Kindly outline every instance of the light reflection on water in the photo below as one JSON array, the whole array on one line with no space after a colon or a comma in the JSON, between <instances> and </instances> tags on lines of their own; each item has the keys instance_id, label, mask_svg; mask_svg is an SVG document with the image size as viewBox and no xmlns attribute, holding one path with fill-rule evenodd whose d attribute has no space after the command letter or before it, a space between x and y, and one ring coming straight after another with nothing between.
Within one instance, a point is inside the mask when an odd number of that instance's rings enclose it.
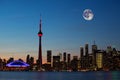
<instances>
[{"instance_id":1,"label":"light reflection on water","mask_svg":"<svg viewBox=\"0 0 120 80\"><path fill-rule=\"evenodd\" d=\"M109 72L97 71L99 72L0 72L0 80L120 80L120 73L119 71L115 71Z\"/></svg>"},{"instance_id":2,"label":"light reflection on water","mask_svg":"<svg viewBox=\"0 0 120 80\"><path fill-rule=\"evenodd\" d=\"M112 72L112 80L120 80L120 72Z\"/></svg>"}]
</instances>

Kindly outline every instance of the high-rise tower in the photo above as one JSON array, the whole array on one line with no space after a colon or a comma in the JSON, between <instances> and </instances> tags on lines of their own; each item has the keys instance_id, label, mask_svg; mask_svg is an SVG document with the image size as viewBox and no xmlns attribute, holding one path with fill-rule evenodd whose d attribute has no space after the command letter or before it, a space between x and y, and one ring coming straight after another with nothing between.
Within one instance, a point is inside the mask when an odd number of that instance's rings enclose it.
<instances>
[{"instance_id":1,"label":"high-rise tower","mask_svg":"<svg viewBox=\"0 0 120 80\"><path fill-rule=\"evenodd\" d=\"M47 52L47 63L50 64L51 64L51 62L52 52L53 51L49 50Z\"/></svg>"},{"instance_id":2,"label":"high-rise tower","mask_svg":"<svg viewBox=\"0 0 120 80\"><path fill-rule=\"evenodd\" d=\"M40 22L38 35L39 39L39 45L38 58L40 68L42 65L42 35L43 35L42 31L41 27L42 29L42 21L40 17Z\"/></svg>"},{"instance_id":3,"label":"high-rise tower","mask_svg":"<svg viewBox=\"0 0 120 80\"><path fill-rule=\"evenodd\" d=\"M89 53L88 48L88 44L85 44L85 55L88 56L88 51Z\"/></svg>"},{"instance_id":4,"label":"high-rise tower","mask_svg":"<svg viewBox=\"0 0 120 80\"><path fill-rule=\"evenodd\" d=\"M66 62L66 52L64 52L63 55L63 61Z\"/></svg>"},{"instance_id":5,"label":"high-rise tower","mask_svg":"<svg viewBox=\"0 0 120 80\"><path fill-rule=\"evenodd\" d=\"M93 59L93 63L96 67L96 57L97 49L97 45L95 44L95 40L93 46L92 44L92 49Z\"/></svg>"},{"instance_id":6,"label":"high-rise tower","mask_svg":"<svg viewBox=\"0 0 120 80\"><path fill-rule=\"evenodd\" d=\"M84 55L84 51L83 47L80 47L80 56L82 59Z\"/></svg>"},{"instance_id":7,"label":"high-rise tower","mask_svg":"<svg viewBox=\"0 0 120 80\"><path fill-rule=\"evenodd\" d=\"M71 55L69 54L67 54L67 62L70 63L70 61Z\"/></svg>"}]
</instances>

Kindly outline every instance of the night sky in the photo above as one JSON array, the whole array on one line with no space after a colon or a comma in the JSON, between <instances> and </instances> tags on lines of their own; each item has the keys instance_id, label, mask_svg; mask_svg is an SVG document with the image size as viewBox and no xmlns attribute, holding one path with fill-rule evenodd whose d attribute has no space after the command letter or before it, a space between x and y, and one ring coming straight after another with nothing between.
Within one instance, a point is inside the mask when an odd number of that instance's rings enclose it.
<instances>
[{"instance_id":1,"label":"night sky","mask_svg":"<svg viewBox=\"0 0 120 80\"><path fill-rule=\"evenodd\" d=\"M91 46L95 40L97 45L99 49L106 49L107 46L112 46L116 48L118 50L120 50L120 0L0 0L0 56L3 60L3 58L13 57L16 59L20 58L25 59L27 54L29 54L34 57L37 58L38 54L38 38L37 34L39 30L40 16L41 14L42 18L42 29L43 35L42 40L43 58L45 62L46 56L46 51L48 50L52 50L53 55L58 55L56 54L65 52L70 53L73 55L78 55L79 57L80 51L80 46L84 46L87 42L89 45L89 51L91 50ZM91 9L94 14L94 16L93 20L89 21L84 20L83 15L82 17L83 11L86 9Z\"/></svg>"}]
</instances>

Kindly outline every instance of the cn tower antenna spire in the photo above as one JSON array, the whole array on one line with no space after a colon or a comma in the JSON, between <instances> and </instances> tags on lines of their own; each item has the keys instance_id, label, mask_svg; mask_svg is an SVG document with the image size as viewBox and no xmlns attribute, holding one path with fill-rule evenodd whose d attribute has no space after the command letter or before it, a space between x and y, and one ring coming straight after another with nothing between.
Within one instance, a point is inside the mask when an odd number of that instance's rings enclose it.
<instances>
[{"instance_id":1,"label":"cn tower antenna spire","mask_svg":"<svg viewBox=\"0 0 120 80\"><path fill-rule=\"evenodd\" d=\"M42 29L42 18L40 14L40 32Z\"/></svg>"}]
</instances>

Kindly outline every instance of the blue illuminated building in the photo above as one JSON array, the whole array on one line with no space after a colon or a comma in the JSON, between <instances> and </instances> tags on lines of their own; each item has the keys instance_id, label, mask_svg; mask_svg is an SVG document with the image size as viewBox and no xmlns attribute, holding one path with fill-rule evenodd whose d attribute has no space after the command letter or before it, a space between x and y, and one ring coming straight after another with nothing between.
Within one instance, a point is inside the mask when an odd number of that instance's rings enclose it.
<instances>
[{"instance_id":1,"label":"blue illuminated building","mask_svg":"<svg viewBox=\"0 0 120 80\"><path fill-rule=\"evenodd\" d=\"M30 65L24 62L19 60L16 60L7 64L6 65L6 69L9 70L13 70L11 71L15 70L19 70L22 71L23 70L27 70L28 69Z\"/></svg>"}]
</instances>

